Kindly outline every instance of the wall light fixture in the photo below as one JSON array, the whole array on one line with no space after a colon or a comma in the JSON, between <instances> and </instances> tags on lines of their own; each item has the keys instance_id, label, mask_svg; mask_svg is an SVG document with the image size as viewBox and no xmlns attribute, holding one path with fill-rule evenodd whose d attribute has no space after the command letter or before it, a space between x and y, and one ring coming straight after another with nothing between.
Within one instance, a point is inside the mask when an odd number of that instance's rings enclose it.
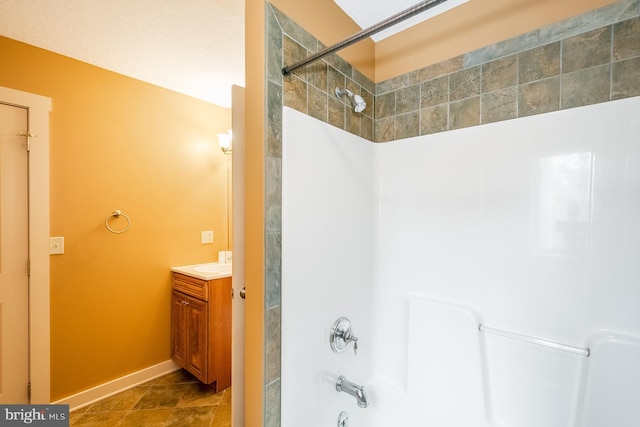
<instances>
[{"instance_id":1,"label":"wall light fixture","mask_svg":"<svg viewBox=\"0 0 640 427\"><path fill-rule=\"evenodd\" d=\"M232 132L230 128L226 133L221 133L217 134L218 140L219 145L224 154L228 154L231 155L232 153Z\"/></svg>"}]
</instances>

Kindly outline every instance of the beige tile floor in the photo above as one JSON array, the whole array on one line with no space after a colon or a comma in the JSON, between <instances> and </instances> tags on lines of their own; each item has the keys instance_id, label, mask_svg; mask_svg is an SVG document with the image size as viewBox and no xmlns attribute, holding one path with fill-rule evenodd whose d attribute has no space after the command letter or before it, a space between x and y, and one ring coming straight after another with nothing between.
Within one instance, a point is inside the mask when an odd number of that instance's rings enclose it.
<instances>
[{"instance_id":1,"label":"beige tile floor","mask_svg":"<svg viewBox=\"0 0 640 427\"><path fill-rule=\"evenodd\" d=\"M70 425L88 427L171 427L227 427L231 426L231 387L217 393L213 389L201 383L184 370L180 370L140 385L116 395L70 413Z\"/></svg>"}]
</instances>

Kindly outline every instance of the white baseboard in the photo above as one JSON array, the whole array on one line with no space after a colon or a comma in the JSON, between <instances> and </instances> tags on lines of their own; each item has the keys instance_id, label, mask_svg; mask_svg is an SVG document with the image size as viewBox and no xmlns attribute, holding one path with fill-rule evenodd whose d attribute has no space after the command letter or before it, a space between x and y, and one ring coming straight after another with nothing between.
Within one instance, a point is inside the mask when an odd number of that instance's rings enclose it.
<instances>
[{"instance_id":1,"label":"white baseboard","mask_svg":"<svg viewBox=\"0 0 640 427\"><path fill-rule=\"evenodd\" d=\"M57 401L51 403L56 404L64 404L69 405L70 411L76 410L139 385L146 382L180 369L172 360L169 360L116 379Z\"/></svg>"}]
</instances>

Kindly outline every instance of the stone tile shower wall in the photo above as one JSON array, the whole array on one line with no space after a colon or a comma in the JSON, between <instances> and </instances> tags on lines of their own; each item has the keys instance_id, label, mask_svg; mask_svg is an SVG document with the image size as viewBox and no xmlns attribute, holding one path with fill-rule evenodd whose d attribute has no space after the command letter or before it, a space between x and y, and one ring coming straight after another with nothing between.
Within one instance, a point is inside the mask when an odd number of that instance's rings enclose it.
<instances>
[{"instance_id":1,"label":"stone tile shower wall","mask_svg":"<svg viewBox=\"0 0 640 427\"><path fill-rule=\"evenodd\" d=\"M325 46L275 8L272 7L274 21L269 24L269 46L276 49L269 49L268 57L268 80L270 85L276 85L282 92L282 104L349 132L370 140L373 139L373 110L375 86L373 82L338 56L334 54L314 63L296 70L289 76L283 77L281 70L284 65L291 65L324 48ZM354 114L348 99L345 95L339 100L333 91L336 87L349 89L353 93L361 95L369 106L360 114Z\"/></svg>"},{"instance_id":2,"label":"stone tile shower wall","mask_svg":"<svg viewBox=\"0 0 640 427\"><path fill-rule=\"evenodd\" d=\"M283 78L281 70L284 65L290 65L323 48L321 43L272 5L266 2L267 60L266 152L265 261L265 427L280 427L281 258L282 108L288 106L327 123L374 142L382 142L445 131L640 95L640 0L626 0L609 6L455 58L375 84L335 54ZM335 87L345 87L364 98L368 105L363 114L355 114L345 99L338 100L333 93Z\"/></svg>"},{"instance_id":3,"label":"stone tile shower wall","mask_svg":"<svg viewBox=\"0 0 640 427\"><path fill-rule=\"evenodd\" d=\"M625 1L591 13L575 18L403 75L376 84L374 142L384 142L549 112L640 95L640 3L636 1Z\"/></svg>"}]
</instances>

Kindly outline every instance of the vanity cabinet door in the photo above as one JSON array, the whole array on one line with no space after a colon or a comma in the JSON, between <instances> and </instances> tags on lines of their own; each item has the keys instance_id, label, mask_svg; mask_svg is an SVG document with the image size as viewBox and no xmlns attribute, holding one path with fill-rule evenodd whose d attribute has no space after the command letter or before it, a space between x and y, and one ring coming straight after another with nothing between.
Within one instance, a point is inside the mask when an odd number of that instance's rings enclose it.
<instances>
[{"instance_id":1,"label":"vanity cabinet door","mask_svg":"<svg viewBox=\"0 0 640 427\"><path fill-rule=\"evenodd\" d=\"M172 358L179 366L184 367L186 360L186 349L187 337L184 332L186 327L186 300L184 295L174 291L172 292L171 311L171 350Z\"/></svg>"},{"instance_id":2,"label":"vanity cabinet door","mask_svg":"<svg viewBox=\"0 0 640 427\"><path fill-rule=\"evenodd\" d=\"M187 297L186 314L186 328L183 332L187 337L187 352L186 369L202 382L209 383L207 376L208 332L208 303L199 300Z\"/></svg>"},{"instance_id":3,"label":"vanity cabinet door","mask_svg":"<svg viewBox=\"0 0 640 427\"><path fill-rule=\"evenodd\" d=\"M206 302L192 298L179 292L172 291L172 358L179 366L183 367L201 381L207 383L207 350L208 342L207 338L208 324L208 306Z\"/></svg>"}]
</instances>

